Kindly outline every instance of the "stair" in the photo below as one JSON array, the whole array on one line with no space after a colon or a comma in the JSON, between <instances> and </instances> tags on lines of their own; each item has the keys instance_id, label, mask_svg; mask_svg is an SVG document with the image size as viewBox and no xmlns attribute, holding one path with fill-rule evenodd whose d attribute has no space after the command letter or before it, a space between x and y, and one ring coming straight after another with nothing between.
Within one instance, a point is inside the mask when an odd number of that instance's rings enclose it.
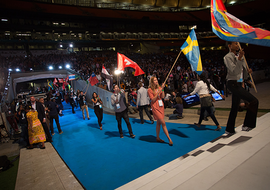
<instances>
[{"instance_id":1,"label":"stair","mask_svg":"<svg viewBox=\"0 0 270 190\"><path fill-rule=\"evenodd\" d=\"M158 190L179 189L209 189L213 186L213 189L220 189L224 186L227 190L230 187L230 183L222 183L225 181L225 177L229 179L230 173L238 171L241 177L243 172L238 170L239 167L245 168L245 163L251 159L258 153L265 148L269 146L270 148L270 113L268 113L257 119L257 124L256 128L248 132L242 131L241 127L236 127L236 134L232 136L228 136L224 135L194 150L189 153L178 158L140 177L118 188L118 190L131 190L136 189L145 190L154 189ZM249 180L243 183L252 183L248 186L243 186L242 190L252 186L256 181ZM263 187L267 189L269 185ZM265 167L270 166L268 163ZM252 166L256 168L256 165ZM269 174L268 179L270 176L270 172Z\"/></svg>"}]
</instances>

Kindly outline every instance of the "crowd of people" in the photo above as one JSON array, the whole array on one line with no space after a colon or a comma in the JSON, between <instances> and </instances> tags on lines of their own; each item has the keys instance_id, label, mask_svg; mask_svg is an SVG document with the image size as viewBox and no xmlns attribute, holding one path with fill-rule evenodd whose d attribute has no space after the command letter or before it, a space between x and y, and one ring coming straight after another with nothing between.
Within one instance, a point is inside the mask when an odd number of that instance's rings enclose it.
<instances>
[{"instance_id":1,"label":"crowd of people","mask_svg":"<svg viewBox=\"0 0 270 190\"><path fill-rule=\"evenodd\" d=\"M19 96L18 99L14 99L11 103L7 102L1 105L2 112L5 112L6 117L11 127L10 132L9 130L10 135L21 134L22 139L26 144L28 149L33 149L33 145L41 143L40 149L45 149L44 141L53 142L52 138L55 133L54 130L53 124L55 121L59 134L62 134L63 132L61 128L59 120L59 116L64 116L64 107L62 102L66 101L66 103L71 105L72 109L72 113L75 114L75 107L78 108L79 107L82 112L83 119L85 119L85 110L88 120L90 119L88 108L88 104L86 98L86 94L82 91L73 92L72 87L69 91L67 87L66 89L59 88L48 90L47 86L42 88L38 87L32 94L29 101L27 101L26 97ZM94 111L98 119L98 123L100 127L100 130L102 130L102 124L103 114L102 101L97 94L93 92L91 101L94 107ZM43 92L39 89L43 89L45 94L44 97L36 98L35 96Z\"/></svg>"},{"instance_id":2,"label":"crowd of people","mask_svg":"<svg viewBox=\"0 0 270 190\"><path fill-rule=\"evenodd\" d=\"M243 55L241 50L238 56L236 51L237 47L232 48L232 44L227 45L231 52L236 56L240 57L241 63L237 60L230 67L229 62L232 62L233 57L227 60L225 55L225 65L222 59L224 52L220 51L202 51L203 68L203 72L199 77L195 72L191 70L190 65L185 57L180 57L178 61L169 76L167 81L164 82L175 59L177 52L173 53L151 54L143 54L131 53L126 55L138 64L146 74L134 77L134 69L130 68L125 69L125 73L116 80L114 80L113 94L111 96L111 103L114 108L120 136L123 139L122 122L122 118L125 121L131 138L135 137L129 120L128 111L132 114L139 112L141 124L144 124L143 111L144 109L152 125L157 120L156 129L156 141L161 143L165 142L159 137L161 126L168 139L170 146L174 145L170 137L164 119L164 108L176 108L170 118L176 117L177 120L183 118L183 100L180 95L186 94L185 98L198 92L201 103L201 112L199 120L195 125L200 126L206 111L213 120L217 127L216 131L221 129L221 128L211 109L212 103L209 93L212 91L216 92L224 99L228 92L227 85L234 97L238 97L237 99L233 98L233 102L236 102L238 106L240 100L239 96L248 102L247 109L257 102L252 108L258 109L258 103L257 99L248 93L249 99L244 96L248 94L234 86L239 83L243 84L244 80L249 80L247 76L240 82L235 82L240 76L240 74L234 75L235 65L240 64L239 69L243 64ZM27 120L28 138L30 144L28 148L33 148L31 144L39 142L42 143L41 148L45 148L44 143L45 140L51 142L54 134L53 123L53 118L56 122L59 134L63 133L60 126L58 115L63 115L64 108L62 103L64 100L72 106L72 113L75 113L74 107L80 106L84 118L90 119L88 109L86 94L82 91L75 92L69 91L66 93L62 91L56 91L54 96L51 90L47 95L47 102L42 98L37 101L32 95L30 102L26 107L20 105L19 110L14 111L14 117L8 115L11 109L7 107L7 114L8 120L15 132L18 132L17 121L21 122L22 118L18 118L24 110ZM9 66L19 63L18 65L22 71L30 67L40 69L44 69L50 64L57 66L63 63L70 63L73 69L79 73L84 80L89 78L92 72L96 73L98 80L102 83L101 72L102 64L111 73L117 68L117 58L115 52L79 52L68 54L50 54L45 56L41 55L34 57L18 58L14 57L8 60ZM94 106L94 111L97 117L100 130L102 130L102 124L103 114L102 101L96 93L93 93L91 101ZM234 124L236 108L232 107L226 130L230 134L234 133ZM243 130L248 131L255 127L254 114L247 112L253 119L247 117L243 126ZM47 126L46 119L48 115L50 123ZM148 109L150 105L153 118ZM199 81L194 85L195 80ZM32 139L39 139L37 142ZM256 69L260 67L256 64Z\"/></svg>"},{"instance_id":3,"label":"crowd of people","mask_svg":"<svg viewBox=\"0 0 270 190\"><path fill-rule=\"evenodd\" d=\"M79 52L69 53L41 54L24 56L15 54L7 57L0 55L0 65L1 75L0 86L1 92L3 92L7 75L7 71L10 69L14 70L18 68L21 72L28 71L41 71L48 70L48 66L53 66L56 70L60 66L65 67L65 64L69 64L71 68L79 73L82 79L87 80L94 71L98 78L101 74L102 65L104 65L108 72L113 75L115 70L117 67L117 54L113 51L106 51L104 52ZM126 69L125 73L119 76L119 80L126 83L130 83L131 86L137 85L142 78L147 86L151 75L155 74L160 82L164 80L164 77L169 71L179 52L169 52L167 53L150 53L146 54L132 53L125 53L126 56L137 63L145 73L145 75L137 77L133 77L134 71L133 69ZM208 72L208 78L216 82L215 87L218 88L217 75L222 78L222 75L218 75L217 73L223 72L224 67L223 58L227 51L219 50L210 51L202 50L201 53L202 62L204 70ZM186 78L191 81L196 80L195 73L191 71L189 62L187 60L184 55L181 55L178 60L169 78L168 83L172 88L176 89L179 84L178 80ZM253 71L267 69L263 66L266 64L264 60L255 59L248 60ZM116 82L116 77L113 78ZM188 81L184 80L185 84Z\"/></svg>"}]
</instances>

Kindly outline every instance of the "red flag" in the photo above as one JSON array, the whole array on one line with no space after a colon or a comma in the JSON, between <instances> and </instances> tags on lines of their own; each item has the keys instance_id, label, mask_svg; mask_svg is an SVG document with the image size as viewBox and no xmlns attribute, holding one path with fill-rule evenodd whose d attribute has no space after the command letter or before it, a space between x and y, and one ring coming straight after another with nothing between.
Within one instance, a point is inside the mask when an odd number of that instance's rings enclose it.
<instances>
[{"instance_id":1,"label":"red flag","mask_svg":"<svg viewBox=\"0 0 270 190\"><path fill-rule=\"evenodd\" d=\"M69 76L68 76L64 79L63 83L65 86L68 85Z\"/></svg>"},{"instance_id":2,"label":"red flag","mask_svg":"<svg viewBox=\"0 0 270 190\"><path fill-rule=\"evenodd\" d=\"M55 78L53 82L54 85L58 87L57 82L58 82L56 78Z\"/></svg>"},{"instance_id":3,"label":"red flag","mask_svg":"<svg viewBox=\"0 0 270 190\"><path fill-rule=\"evenodd\" d=\"M105 68L103 64L102 69L102 71L101 76L105 78L107 83L108 88L109 92L112 88L113 82L113 78L108 72Z\"/></svg>"},{"instance_id":4,"label":"red flag","mask_svg":"<svg viewBox=\"0 0 270 190\"><path fill-rule=\"evenodd\" d=\"M91 76L88 80L90 82L91 86L92 86L98 83L99 82L94 72L93 72Z\"/></svg>"},{"instance_id":5,"label":"red flag","mask_svg":"<svg viewBox=\"0 0 270 190\"><path fill-rule=\"evenodd\" d=\"M69 78L68 74L66 78L65 79L66 84L67 83L69 79Z\"/></svg>"},{"instance_id":6,"label":"red flag","mask_svg":"<svg viewBox=\"0 0 270 190\"><path fill-rule=\"evenodd\" d=\"M64 83L64 79L62 78L58 78L59 83Z\"/></svg>"},{"instance_id":7,"label":"red flag","mask_svg":"<svg viewBox=\"0 0 270 190\"><path fill-rule=\"evenodd\" d=\"M133 61L124 55L119 53L117 53L118 63L118 70L123 71L124 71L124 68L129 67L134 68L135 70L135 76L141 75L146 73L139 67L137 63Z\"/></svg>"}]
</instances>

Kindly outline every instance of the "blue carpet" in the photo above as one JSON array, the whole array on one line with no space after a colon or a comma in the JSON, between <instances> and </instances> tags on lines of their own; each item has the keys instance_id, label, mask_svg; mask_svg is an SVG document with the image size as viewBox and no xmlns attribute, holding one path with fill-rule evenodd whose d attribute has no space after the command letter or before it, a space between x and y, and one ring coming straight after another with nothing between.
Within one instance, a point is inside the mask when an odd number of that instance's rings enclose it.
<instances>
[{"instance_id":1,"label":"blue carpet","mask_svg":"<svg viewBox=\"0 0 270 190\"><path fill-rule=\"evenodd\" d=\"M128 132L125 122L122 120L122 124L124 135L124 139L120 138L118 133L117 122L114 115L110 115L104 114L103 122L103 131L99 130L97 119L92 109L89 109L91 120L83 120L81 112L79 108L75 110L77 114L72 114L70 106L64 103L64 116L60 118L60 124L64 133L59 135L56 127L54 123L56 133L53 137L53 145L59 154L86 189L97 190L115 189L175 159L218 137L224 133L224 126L221 131L213 131L217 126L205 126L203 125L199 128L193 125L173 123L166 123L170 136L174 143L173 147L169 147L167 139L161 128L160 137L164 139L167 143L158 143L155 141L156 137L156 130L155 132L156 121L153 125L146 121L144 125L140 124L138 119L130 118L133 131L136 136L135 139L130 138ZM193 119L197 121L198 117Z\"/></svg>"}]
</instances>

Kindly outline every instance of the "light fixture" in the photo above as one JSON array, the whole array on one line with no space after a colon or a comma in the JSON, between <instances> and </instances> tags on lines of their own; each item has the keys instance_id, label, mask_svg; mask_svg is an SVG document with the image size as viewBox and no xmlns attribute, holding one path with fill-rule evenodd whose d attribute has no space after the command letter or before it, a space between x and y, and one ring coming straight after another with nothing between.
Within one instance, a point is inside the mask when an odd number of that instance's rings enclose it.
<instances>
[{"instance_id":1,"label":"light fixture","mask_svg":"<svg viewBox=\"0 0 270 190\"><path fill-rule=\"evenodd\" d=\"M73 44L68 45L71 47L69 48L73 48Z\"/></svg>"},{"instance_id":2,"label":"light fixture","mask_svg":"<svg viewBox=\"0 0 270 190\"><path fill-rule=\"evenodd\" d=\"M21 70L18 68L17 67L16 72L19 72Z\"/></svg>"},{"instance_id":3,"label":"light fixture","mask_svg":"<svg viewBox=\"0 0 270 190\"><path fill-rule=\"evenodd\" d=\"M118 75L122 72L119 70L115 70L114 74L115 73L117 75Z\"/></svg>"},{"instance_id":4,"label":"light fixture","mask_svg":"<svg viewBox=\"0 0 270 190\"><path fill-rule=\"evenodd\" d=\"M12 70L13 69L9 69L10 73Z\"/></svg>"},{"instance_id":5,"label":"light fixture","mask_svg":"<svg viewBox=\"0 0 270 190\"><path fill-rule=\"evenodd\" d=\"M65 68L66 66L66 69L68 69L70 68L70 64L66 64Z\"/></svg>"},{"instance_id":6,"label":"light fixture","mask_svg":"<svg viewBox=\"0 0 270 190\"><path fill-rule=\"evenodd\" d=\"M49 66L49 70L53 70L53 66Z\"/></svg>"},{"instance_id":7,"label":"light fixture","mask_svg":"<svg viewBox=\"0 0 270 190\"><path fill-rule=\"evenodd\" d=\"M59 66L59 69L62 69L62 66Z\"/></svg>"}]
</instances>

